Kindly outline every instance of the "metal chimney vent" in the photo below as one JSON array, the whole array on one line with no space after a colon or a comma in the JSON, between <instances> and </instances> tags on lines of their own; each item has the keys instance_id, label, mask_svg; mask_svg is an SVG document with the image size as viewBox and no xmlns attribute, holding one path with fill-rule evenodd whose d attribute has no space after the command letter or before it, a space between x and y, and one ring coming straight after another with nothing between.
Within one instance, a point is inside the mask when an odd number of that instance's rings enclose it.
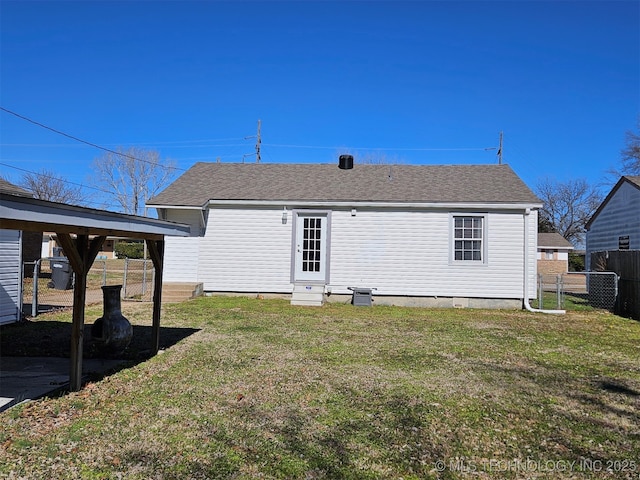
<instances>
[{"instance_id":1,"label":"metal chimney vent","mask_svg":"<svg viewBox=\"0 0 640 480\"><path fill-rule=\"evenodd\" d=\"M352 155L340 155L339 160L339 168L344 170L351 169L353 168L353 164L354 164Z\"/></svg>"}]
</instances>

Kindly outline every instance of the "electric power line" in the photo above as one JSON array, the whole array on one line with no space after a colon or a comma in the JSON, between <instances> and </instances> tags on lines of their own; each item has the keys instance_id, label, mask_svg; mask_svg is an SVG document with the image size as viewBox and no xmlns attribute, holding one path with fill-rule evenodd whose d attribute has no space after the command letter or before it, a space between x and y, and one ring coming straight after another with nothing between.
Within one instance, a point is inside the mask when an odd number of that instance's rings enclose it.
<instances>
[{"instance_id":1,"label":"electric power line","mask_svg":"<svg viewBox=\"0 0 640 480\"><path fill-rule=\"evenodd\" d=\"M261 143L265 146L284 148L297 148L320 149L327 149L338 150L347 148L355 150L373 150L396 151L484 151L486 148L473 147L469 148L404 148L382 147L350 147L342 145L343 146L328 146L306 145L284 144L279 144Z\"/></svg>"},{"instance_id":2,"label":"electric power line","mask_svg":"<svg viewBox=\"0 0 640 480\"><path fill-rule=\"evenodd\" d=\"M186 171L187 170L177 167L170 167L152 162L148 160L142 159L120 152L101 146L91 142L87 141L53 128L22 115L0 106L0 110L1 110L40 127L89 146L126 158L164 168L168 168L174 170Z\"/></svg>"},{"instance_id":3,"label":"electric power line","mask_svg":"<svg viewBox=\"0 0 640 480\"><path fill-rule=\"evenodd\" d=\"M0 146L5 147L30 147L53 148L59 148L82 147L82 145L70 144L60 144L62 143L54 144L32 143L0 143ZM210 143L208 144L180 145L174 145L170 148L199 148L222 147L245 147L247 144L220 144ZM128 146L153 147L170 144L173 142L157 142L153 143L132 143ZM114 145L117 146L124 146L122 145Z\"/></svg>"},{"instance_id":4,"label":"electric power line","mask_svg":"<svg viewBox=\"0 0 640 480\"><path fill-rule=\"evenodd\" d=\"M260 136L260 123L258 123L258 141L256 145L256 152L258 163L260 152L260 144L271 147L284 148L325 149L338 150L346 148L357 150L398 151L414 151L418 152L437 151L486 151L487 147L453 148L405 148L383 147L356 147L336 146L303 145L291 144L280 144L262 143ZM186 169L178 167L170 167L163 165L156 164L150 161L132 156L79 138L51 127L8 109L0 106L0 110L15 116L21 119L48 130L81 143L119 156L154 165L179 171L186 171ZM201 146L227 147L234 146L244 146L244 144L230 144L228 145L198 145ZM243 139L254 138L252 137L246 137ZM186 143L190 141L183 141Z\"/></svg>"},{"instance_id":5,"label":"electric power line","mask_svg":"<svg viewBox=\"0 0 640 480\"><path fill-rule=\"evenodd\" d=\"M77 183L72 181L42 173L39 173L2 162L0 162L0 165L20 171L24 173L28 173L39 177L43 177L62 181L62 182L77 186L81 188L84 188L98 191L103 193L112 194L112 192L98 187L90 186Z\"/></svg>"}]
</instances>

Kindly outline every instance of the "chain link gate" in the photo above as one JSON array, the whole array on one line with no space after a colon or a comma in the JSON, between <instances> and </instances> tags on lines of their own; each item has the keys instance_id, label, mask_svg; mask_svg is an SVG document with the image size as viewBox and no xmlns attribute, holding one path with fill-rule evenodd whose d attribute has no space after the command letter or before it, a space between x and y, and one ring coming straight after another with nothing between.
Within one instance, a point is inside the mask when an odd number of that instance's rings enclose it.
<instances>
[{"instance_id":1,"label":"chain link gate","mask_svg":"<svg viewBox=\"0 0 640 480\"><path fill-rule=\"evenodd\" d=\"M613 311L618 297L618 275L614 272L570 272L562 274L552 275L538 274L537 308L550 309L566 309L568 305L579 307L589 307Z\"/></svg>"},{"instance_id":2,"label":"chain link gate","mask_svg":"<svg viewBox=\"0 0 640 480\"><path fill-rule=\"evenodd\" d=\"M57 309L73 307L73 295L74 275L66 257L50 257L40 259L34 262L23 262L23 315L33 317L45 312ZM152 260L144 260L124 259L114 260L96 259L87 276L86 305L103 302L103 295L101 287L107 285L122 285L122 298L128 300L152 301L155 271Z\"/></svg>"}]
</instances>

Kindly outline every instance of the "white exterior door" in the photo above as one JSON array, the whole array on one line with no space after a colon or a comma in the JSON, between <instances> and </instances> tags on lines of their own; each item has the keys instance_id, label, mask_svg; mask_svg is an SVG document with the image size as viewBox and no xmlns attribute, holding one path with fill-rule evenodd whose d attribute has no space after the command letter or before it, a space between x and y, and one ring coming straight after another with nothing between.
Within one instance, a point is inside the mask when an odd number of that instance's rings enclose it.
<instances>
[{"instance_id":1,"label":"white exterior door","mask_svg":"<svg viewBox=\"0 0 640 480\"><path fill-rule=\"evenodd\" d=\"M328 218L326 213L309 213L299 212L296 219L295 254L295 276L294 281L298 282L303 281L322 283L327 282L327 267L328 263L327 252L328 252L327 243Z\"/></svg>"}]
</instances>

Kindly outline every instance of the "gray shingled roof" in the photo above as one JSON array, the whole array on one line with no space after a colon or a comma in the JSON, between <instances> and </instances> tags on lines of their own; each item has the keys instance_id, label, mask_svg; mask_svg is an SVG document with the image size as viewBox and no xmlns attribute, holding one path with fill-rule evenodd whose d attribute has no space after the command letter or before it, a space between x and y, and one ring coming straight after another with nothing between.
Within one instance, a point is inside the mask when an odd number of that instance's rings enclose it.
<instances>
[{"instance_id":1,"label":"gray shingled roof","mask_svg":"<svg viewBox=\"0 0 640 480\"><path fill-rule=\"evenodd\" d=\"M148 205L203 206L210 200L263 201L389 202L464 203L509 203L540 204L541 202L508 165L355 165L352 170L340 170L336 164L262 164L197 163L161 193L149 200Z\"/></svg>"},{"instance_id":2,"label":"gray shingled roof","mask_svg":"<svg viewBox=\"0 0 640 480\"><path fill-rule=\"evenodd\" d=\"M7 193L12 195L16 195L26 197L33 197L32 193L24 189L13 184L2 178L0 178L0 193Z\"/></svg>"},{"instance_id":3,"label":"gray shingled roof","mask_svg":"<svg viewBox=\"0 0 640 480\"><path fill-rule=\"evenodd\" d=\"M640 176L626 176L626 177L629 181L633 183L637 186L640 187Z\"/></svg>"},{"instance_id":4,"label":"gray shingled roof","mask_svg":"<svg viewBox=\"0 0 640 480\"><path fill-rule=\"evenodd\" d=\"M574 249L573 245L560 234L558 233L538 233L538 248L561 248Z\"/></svg>"}]
</instances>

